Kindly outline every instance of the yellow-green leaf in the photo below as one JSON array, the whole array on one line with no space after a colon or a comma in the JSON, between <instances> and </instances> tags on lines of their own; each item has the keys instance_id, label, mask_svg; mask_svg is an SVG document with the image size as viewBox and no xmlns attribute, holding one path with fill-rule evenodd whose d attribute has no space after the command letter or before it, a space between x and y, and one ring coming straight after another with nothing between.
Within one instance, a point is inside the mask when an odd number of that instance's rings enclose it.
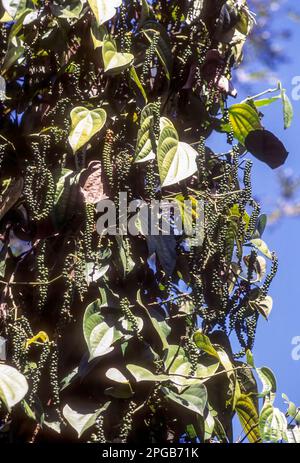
<instances>
[{"instance_id":1,"label":"yellow-green leaf","mask_svg":"<svg viewBox=\"0 0 300 463\"><path fill-rule=\"evenodd\" d=\"M111 368L106 371L105 376L113 381L120 383L129 383L129 382L126 378L118 369L114 368Z\"/></svg>"},{"instance_id":2,"label":"yellow-green leaf","mask_svg":"<svg viewBox=\"0 0 300 463\"><path fill-rule=\"evenodd\" d=\"M102 129L106 121L106 111L102 109L89 110L84 107L77 107L72 110L70 115L71 119L71 131L68 139L74 153L75 153L81 148L89 142L92 137Z\"/></svg>"},{"instance_id":3,"label":"yellow-green leaf","mask_svg":"<svg viewBox=\"0 0 300 463\"><path fill-rule=\"evenodd\" d=\"M28 386L26 378L16 369L8 365L0 364L0 401L1 399L9 410L15 405L23 399L26 394L28 390Z\"/></svg>"},{"instance_id":4,"label":"yellow-green leaf","mask_svg":"<svg viewBox=\"0 0 300 463\"><path fill-rule=\"evenodd\" d=\"M258 113L251 105L244 103L232 105L229 109L229 117L233 132L234 136L240 143L244 144L245 139L250 132L262 128L259 117Z\"/></svg>"},{"instance_id":5,"label":"yellow-green leaf","mask_svg":"<svg viewBox=\"0 0 300 463\"><path fill-rule=\"evenodd\" d=\"M133 376L137 382L147 381L154 382L162 382L167 381L170 379L168 375L157 375L146 369L137 365L131 364L127 364L127 368Z\"/></svg>"},{"instance_id":6,"label":"yellow-green leaf","mask_svg":"<svg viewBox=\"0 0 300 463\"><path fill-rule=\"evenodd\" d=\"M99 25L101 25L108 21L114 17L116 13L116 9L121 6L122 2L122 0L88 0L89 5L92 10Z\"/></svg>"},{"instance_id":7,"label":"yellow-green leaf","mask_svg":"<svg viewBox=\"0 0 300 463\"><path fill-rule=\"evenodd\" d=\"M90 31L94 47L94 49L100 48L102 47L104 43L104 39L107 34L107 30L106 26L100 26L94 21L92 24Z\"/></svg>"},{"instance_id":8,"label":"yellow-green leaf","mask_svg":"<svg viewBox=\"0 0 300 463\"><path fill-rule=\"evenodd\" d=\"M132 80L136 85L144 98L146 105L148 101L147 95L143 86L141 82L134 66L131 66L130 71L130 77Z\"/></svg>"},{"instance_id":9,"label":"yellow-green leaf","mask_svg":"<svg viewBox=\"0 0 300 463\"><path fill-rule=\"evenodd\" d=\"M109 406L110 402L107 402L99 409L92 413L86 414L82 414L72 409L69 405L65 405L62 412L64 417L72 428L76 430L78 434L78 438L80 438L86 430L87 431L90 427L94 426L99 415L103 413Z\"/></svg>"},{"instance_id":10,"label":"yellow-green leaf","mask_svg":"<svg viewBox=\"0 0 300 463\"><path fill-rule=\"evenodd\" d=\"M281 94L283 109L284 125L284 129L286 129L290 127L293 119L294 113L293 107L291 102L289 98L286 93L286 89L281 88Z\"/></svg>"},{"instance_id":11,"label":"yellow-green leaf","mask_svg":"<svg viewBox=\"0 0 300 463\"><path fill-rule=\"evenodd\" d=\"M266 402L264 405L259 418L259 428L262 440L268 442L272 442L276 443L282 440L287 440L287 421L284 414L277 408L273 407L273 406L270 402Z\"/></svg>"},{"instance_id":12,"label":"yellow-green leaf","mask_svg":"<svg viewBox=\"0 0 300 463\"><path fill-rule=\"evenodd\" d=\"M192 147L185 143L179 141L177 132L171 122L168 124L164 124L160 136L158 145L157 156L159 172L162 187L170 186L183 180L193 175L197 170L196 157L197 159L197 152Z\"/></svg>"},{"instance_id":13,"label":"yellow-green leaf","mask_svg":"<svg viewBox=\"0 0 300 463\"><path fill-rule=\"evenodd\" d=\"M252 245L268 258L271 259L272 259L272 254L269 249L266 243L261 239L253 239L250 241Z\"/></svg>"},{"instance_id":14,"label":"yellow-green leaf","mask_svg":"<svg viewBox=\"0 0 300 463\"><path fill-rule=\"evenodd\" d=\"M130 67L134 60L134 56L130 53L124 53L118 52L115 40L110 36L105 36L102 50L102 54L104 65L104 69L106 73L111 74L116 74L120 73L129 67Z\"/></svg>"},{"instance_id":15,"label":"yellow-green leaf","mask_svg":"<svg viewBox=\"0 0 300 463\"><path fill-rule=\"evenodd\" d=\"M241 394L240 398L237 401L235 409L236 409L238 416L244 431L250 443L256 443L260 441L259 422L259 417L257 409L252 399L248 395Z\"/></svg>"},{"instance_id":16,"label":"yellow-green leaf","mask_svg":"<svg viewBox=\"0 0 300 463\"><path fill-rule=\"evenodd\" d=\"M152 149L151 132L153 125L153 114L155 107L154 103L150 103L142 110L140 122L140 128L138 132L136 147L135 156L135 163L144 162L155 158L155 155Z\"/></svg>"},{"instance_id":17,"label":"yellow-green leaf","mask_svg":"<svg viewBox=\"0 0 300 463\"><path fill-rule=\"evenodd\" d=\"M194 337L194 341L198 348L199 348L208 354L212 356L217 358L219 361L219 355L217 351L211 343L210 339L199 330L195 332Z\"/></svg>"},{"instance_id":18,"label":"yellow-green leaf","mask_svg":"<svg viewBox=\"0 0 300 463\"><path fill-rule=\"evenodd\" d=\"M9 16L14 19L15 18L26 8L26 0L2 0L2 3L3 7Z\"/></svg>"}]
</instances>

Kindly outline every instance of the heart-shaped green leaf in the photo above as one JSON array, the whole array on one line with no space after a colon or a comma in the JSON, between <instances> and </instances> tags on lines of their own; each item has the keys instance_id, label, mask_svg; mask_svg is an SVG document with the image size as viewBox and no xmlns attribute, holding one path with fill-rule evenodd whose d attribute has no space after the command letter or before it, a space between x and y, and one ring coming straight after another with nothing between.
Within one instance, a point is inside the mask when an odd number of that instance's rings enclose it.
<instances>
[{"instance_id":1,"label":"heart-shaped green leaf","mask_svg":"<svg viewBox=\"0 0 300 463\"><path fill-rule=\"evenodd\" d=\"M26 394L28 390L28 386L26 378L19 372L14 368L8 365L0 364L0 398L5 404L9 410L15 405L23 399Z\"/></svg>"},{"instance_id":2,"label":"heart-shaped green leaf","mask_svg":"<svg viewBox=\"0 0 300 463\"><path fill-rule=\"evenodd\" d=\"M82 147L88 143L92 137L102 129L106 121L107 116L105 110L100 108L93 110L89 110L84 107L77 107L72 110L70 115L71 119L71 131L68 139L74 153L75 153Z\"/></svg>"},{"instance_id":3,"label":"heart-shaped green leaf","mask_svg":"<svg viewBox=\"0 0 300 463\"><path fill-rule=\"evenodd\" d=\"M89 350L90 356L90 360L107 354L113 350L112 344L116 341L116 331L114 327L107 324L104 319L99 310L100 306L100 300L96 300L88 306L85 312L83 322L83 326L84 336Z\"/></svg>"},{"instance_id":4,"label":"heart-shaped green leaf","mask_svg":"<svg viewBox=\"0 0 300 463\"><path fill-rule=\"evenodd\" d=\"M110 402L106 402L101 408L97 410L93 413L87 414L81 414L74 410L67 404L63 409L63 415L72 428L76 429L79 439L83 434L83 433L95 424L97 419L99 415L105 411L109 407Z\"/></svg>"},{"instance_id":5,"label":"heart-shaped green leaf","mask_svg":"<svg viewBox=\"0 0 300 463\"><path fill-rule=\"evenodd\" d=\"M108 21L114 17L116 13L116 9L121 6L122 2L122 0L88 0L89 5L92 10L99 25L100 25Z\"/></svg>"},{"instance_id":6,"label":"heart-shaped green leaf","mask_svg":"<svg viewBox=\"0 0 300 463\"><path fill-rule=\"evenodd\" d=\"M244 145L245 139L250 132L262 128L259 117L258 112L251 105L244 103L232 105L229 109L229 118L230 122L233 132L234 137L241 143Z\"/></svg>"},{"instance_id":7,"label":"heart-shaped green leaf","mask_svg":"<svg viewBox=\"0 0 300 463\"><path fill-rule=\"evenodd\" d=\"M89 342L89 348L91 356L90 359L91 359L105 355L111 352L113 349L112 345L114 340L114 327L109 327L106 322L102 322L94 328L91 334Z\"/></svg>"},{"instance_id":8,"label":"heart-shaped green leaf","mask_svg":"<svg viewBox=\"0 0 300 463\"><path fill-rule=\"evenodd\" d=\"M156 158L152 148L151 132L153 128L153 114L155 107L154 103L150 103L142 110L140 122L140 128L138 132L136 147L135 156L135 163L139 163L147 161Z\"/></svg>"},{"instance_id":9,"label":"heart-shaped green leaf","mask_svg":"<svg viewBox=\"0 0 300 463\"><path fill-rule=\"evenodd\" d=\"M158 146L157 155L159 173L162 187L173 185L193 175L197 170L196 157L197 159L197 152L190 146L186 143L179 141L177 132L171 122L165 123L160 135Z\"/></svg>"},{"instance_id":10,"label":"heart-shaped green leaf","mask_svg":"<svg viewBox=\"0 0 300 463\"><path fill-rule=\"evenodd\" d=\"M102 50L102 54L104 65L104 69L107 74L116 74L120 73L129 67L130 67L134 60L134 56L130 53L124 53L118 52L115 40L110 36L106 36L104 40Z\"/></svg>"}]
</instances>

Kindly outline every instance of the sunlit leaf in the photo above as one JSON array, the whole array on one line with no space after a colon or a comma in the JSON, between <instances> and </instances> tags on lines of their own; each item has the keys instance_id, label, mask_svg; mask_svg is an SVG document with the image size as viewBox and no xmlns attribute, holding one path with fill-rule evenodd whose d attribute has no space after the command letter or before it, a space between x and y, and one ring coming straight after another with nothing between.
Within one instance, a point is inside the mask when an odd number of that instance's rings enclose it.
<instances>
[{"instance_id":1,"label":"sunlit leaf","mask_svg":"<svg viewBox=\"0 0 300 463\"><path fill-rule=\"evenodd\" d=\"M0 19L0 23L2 23L11 22L13 19L7 12L6 10L3 15Z\"/></svg>"},{"instance_id":2,"label":"sunlit leaf","mask_svg":"<svg viewBox=\"0 0 300 463\"><path fill-rule=\"evenodd\" d=\"M99 25L101 25L108 21L114 17L116 13L116 9L121 6L122 2L122 0L88 0L88 2L92 10Z\"/></svg>"},{"instance_id":3,"label":"sunlit leaf","mask_svg":"<svg viewBox=\"0 0 300 463\"><path fill-rule=\"evenodd\" d=\"M135 84L139 90L142 95L144 99L146 104L147 104L148 100L146 92L144 87L141 82L134 66L131 66L130 69L130 76L132 80Z\"/></svg>"},{"instance_id":4,"label":"sunlit leaf","mask_svg":"<svg viewBox=\"0 0 300 463\"><path fill-rule=\"evenodd\" d=\"M219 359L219 355L217 351L211 343L208 337L202 333L203 332L199 330L195 332L194 337L194 341L198 348L199 348L208 354Z\"/></svg>"},{"instance_id":5,"label":"sunlit leaf","mask_svg":"<svg viewBox=\"0 0 300 463\"><path fill-rule=\"evenodd\" d=\"M294 426L288 429L286 433L288 443L295 444L300 444L300 426L298 425L299 426Z\"/></svg>"},{"instance_id":6,"label":"sunlit leaf","mask_svg":"<svg viewBox=\"0 0 300 463\"><path fill-rule=\"evenodd\" d=\"M292 104L287 94L285 89L282 86L281 82L279 82L279 85L281 96L283 108L284 128L285 129L289 128L291 125L293 119L294 113Z\"/></svg>"},{"instance_id":7,"label":"sunlit leaf","mask_svg":"<svg viewBox=\"0 0 300 463\"><path fill-rule=\"evenodd\" d=\"M255 100L254 101L255 106L259 108L264 106L268 106L274 102L280 100L280 96L276 96L274 97L261 99Z\"/></svg>"},{"instance_id":8,"label":"sunlit leaf","mask_svg":"<svg viewBox=\"0 0 300 463\"><path fill-rule=\"evenodd\" d=\"M175 392L167 388L162 388L163 393L167 399L174 402L181 407L186 408L195 413L201 416L203 416L205 408L207 401L207 392L206 387L202 384L198 384L190 386L184 390L181 394Z\"/></svg>"},{"instance_id":9,"label":"sunlit leaf","mask_svg":"<svg viewBox=\"0 0 300 463\"><path fill-rule=\"evenodd\" d=\"M261 239L253 239L250 241L253 246L268 258L271 259L272 259L272 254L269 249L266 243Z\"/></svg>"},{"instance_id":10,"label":"sunlit leaf","mask_svg":"<svg viewBox=\"0 0 300 463\"><path fill-rule=\"evenodd\" d=\"M60 18L73 19L78 19L80 16L82 12L83 8L84 0L69 0L68 2L64 1L59 4L51 4L50 7L52 12L54 16L56 16Z\"/></svg>"},{"instance_id":11,"label":"sunlit leaf","mask_svg":"<svg viewBox=\"0 0 300 463\"><path fill-rule=\"evenodd\" d=\"M140 366L132 364L128 364L126 367L133 376L135 378L136 382L150 381L151 382L162 382L170 380L170 379L168 375L157 375L146 369Z\"/></svg>"},{"instance_id":12,"label":"sunlit leaf","mask_svg":"<svg viewBox=\"0 0 300 463\"><path fill-rule=\"evenodd\" d=\"M94 328L90 335L89 344L89 348L91 356L91 359L105 355L111 352L113 349L112 345L114 340L114 327L109 327L104 321Z\"/></svg>"},{"instance_id":13,"label":"sunlit leaf","mask_svg":"<svg viewBox=\"0 0 300 463\"><path fill-rule=\"evenodd\" d=\"M252 282L254 283L262 280L266 274L267 268L267 264L265 258L261 256L257 256L254 261L253 264L253 270L254 270L256 274L256 278L253 278ZM244 256L244 261L247 267L249 267L251 261L251 257L249 256Z\"/></svg>"},{"instance_id":14,"label":"sunlit leaf","mask_svg":"<svg viewBox=\"0 0 300 463\"><path fill-rule=\"evenodd\" d=\"M108 33L107 28L104 26L97 26L99 25L95 22L93 22L90 30L93 43L94 47L94 49L100 48L103 46L105 37Z\"/></svg>"},{"instance_id":15,"label":"sunlit leaf","mask_svg":"<svg viewBox=\"0 0 300 463\"><path fill-rule=\"evenodd\" d=\"M287 421L284 414L277 408L273 407L272 403L266 402L260 414L259 421L259 427L262 440L268 442L273 442L275 443L283 440L287 440L287 434L286 436L287 428Z\"/></svg>"},{"instance_id":16,"label":"sunlit leaf","mask_svg":"<svg viewBox=\"0 0 300 463\"><path fill-rule=\"evenodd\" d=\"M19 371L12 367L4 364L0 364L0 398L4 403L9 410L18 403L22 400L27 393L28 389L28 384L26 379Z\"/></svg>"},{"instance_id":17,"label":"sunlit leaf","mask_svg":"<svg viewBox=\"0 0 300 463\"><path fill-rule=\"evenodd\" d=\"M271 296L267 296L264 298L259 298L253 301L249 302L252 307L253 308L259 312L267 321L269 317L273 307L273 300Z\"/></svg>"},{"instance_id":18,"label":"sunlit leaf","mask_svg":"<svg viewBox=\"0 0 300 463\"><path fill-rule=\"evenodd\" d=\"M286 394L282 394L282 397L288 405L288 408L287 413L290 417L295 418L300 418L300 411L293 402L290 401Z\"/></svg>"},{"instance_id":19,"label":"sunlit leaf","mask_svg":"<svg viewBox=\"0 0 300 463\"><path fill-rule=\"evenodd\" d=\"M100 414L102 414L109 406L110 402L107 402L99 409L94 412L95 413L83 414L79 413L71 408L69 405L65 405L62 412L64 417L70 425L71 427L75 429L78 434L79 439L84 433L86 431L90 428L95 425L96 421Z\"/></svg>"},{"instance_id":20,"label":"sunlit leaf","mask_svg":"<svg viewBox=\"0 0 300 463\"><path fill-rule=\"evenodd\" d=\"M249 396L242 394L238 400L235 408L242 426L247 437L250 443L256 443L260 441L259 422L259 417L257 409L253 401Z\"/></svg>"},{"instance_id":21,"label":"sunlit leaf","mask_svg":"<svg viewBox=\"0 0 300 463\"><path fill-rule=\"evenodd\" d=\"M159 140L158 147L157 156L159 172L162 187L173 185L193 175L197 170L197 162L196 164L197 153L194 149L186 143L179 141L177 132L173 125L169 124L162 129Z\"/></svg>"},{"instance_id":22,"label":"sunlit leaf","mask_svg":"<svg viewBox=\"0 0 300 463\"><path fill-rule=\"evenodd\" d=\"M144 162L155 158L155 154L153 151L153 124L155 105L151 103L144 107L141 113L140 124L140 128L138 132L137 139L135 154L135 158L134 162L137 163Z\"/></svg>"},{"instance_id":23,"label":"sunlit leaf","mask_svg":"<svg viewBox=\"0 0 300 463\"><path fill-rule=\"evenodd\" d=\"M21 13L26 7L27 0L2 0L2 4L4 8L11 18L14 18Z\"/></svg>"},{"instance_id":24,"label":"sunlit leaf","mask_svg":"<svg viewBox=\"0 0 300 463\"><path fill-rule=\"evenodd\" d=\"M71 131L68 139L74 153L75 153L90 141L92 137L102 129L106 121L106 111L102 109L89 110L83 107L77 107L72 110L70 115L71 119Z\"/></svg>"},{"instance_id":25,"label":"sunlit leaf","mask_svg":"<svg viewBox=\"0 0 300 463\"><path fill-rule=\"evenodd\" d=\"M38 342L44 343L49 342L49 338L46 332L42 331L41 331L37 333L38 334L34 336L26 341L26 348L30 346L32 344Z\"/></svg>"},{"instance_id":26,"label":"sunlit leaf","mask_svg":"<svg viewBox=\"0 0 300 463\"><path fill-rule=\"evenodd\" d=\"M0 77L0 100L1 102L5 101L6 97L6 83L5 79L1 76Z\"/></svg>"},{"instance_id":27,"label":"sunlit leaf","mask_svg":"<svg viewBox=\"0 0 300 463\"><path fill-rule=\"evenodd\" d=\"M118 369L114 368L111 368L107 370L105 374L107 378L111 379L113 381L120 383L127 383L129 382L126 378Z\"/></svg>"},{"instance_id":28,"label":"sunlit leaf","mask_svg":"<svg viewBox=\"0 0 300 463\"><path fill-rule=\"evenodd\" d=\"M228 110L230 122L233 132L234 136L240 143L245 144L245 140L249 133L254 130L262 128L259 117L258 113L251 105L244 103L232 105Z\"/></svg>"},{"instance_id":29,"label":"sunlit leaf","mask_svg":"<svg viewBox=\"0 0 300 463\"><path fill-rule=\"evenodd\" d=\"M246 358L248 365L250 365L253 369L254 367L254 358L252 352L248 349L246 352Z\"/></svg>"},{"instance_id":30,"label":"sunlit leaf","mask_svg":"<svg viewBox=\"0 0 300 463\"><path fill-rule=\"evenodd\" d=\"M272 394L276 393L276 379L273 372L268 368L266 367L262 367L260 368L256 368L256 371L263 385L263 391L259 394L263 397L272 393Z\"/></svg>"},{"instance_id":31,"label":"sunlit leaf","mask_svg":"<svg viewBox=\"0 0 300 463\"><path fill-rule=\"evenodd\" d=\"M118 74L130 67L134 60L134 56L130 53L124 53L118 52L115 40L110 36L105 36L103 45L102 50L102 54L104 65L104 69L107 74Z\"/></svg>"},{"instance_id":32,"label":"sunlit leaf","mask_svg":"<svg viewBox=\"0 0 300 463\"><path fill-rule=\"evenodd\" d=\"M110 326L105 322L103 317L100 312L100 300L96 300L88 306L85 312L83 322L83 329L85 338L90 354L90 360L107 354L111 352L114 348L112 345L116 339L115 327Z\"/></svg>"}]
</instances>

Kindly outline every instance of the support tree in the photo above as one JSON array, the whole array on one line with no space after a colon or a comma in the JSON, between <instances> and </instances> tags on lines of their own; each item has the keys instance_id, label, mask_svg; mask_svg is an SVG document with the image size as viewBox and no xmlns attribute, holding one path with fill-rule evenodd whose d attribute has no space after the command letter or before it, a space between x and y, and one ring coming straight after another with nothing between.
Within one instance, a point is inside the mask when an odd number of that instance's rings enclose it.
<instances>
[{"instance_id":1,"label":"support tree","mask_svg":"<svg viewBox=\"0 0 300 463\"><path fill-rule=\"evenodd\" d=\"M1 0L0 154L1 172L0 240L1 278L0 330L7 347L0 364L1 431L12 441L50 441L134 442L233 442L232 420L237 413L249 442L299 440L299 429L293 420L288 429L285 415L273 406L277 383L269 368L255 368L251 352L259 317L268 318L273 303L268 290L277 269L277 259L261 238L267 221L251 191L251 161L245 156L248 152L274 169L285 161L287 153L281 142L263 126L261 108L282 99L285 127L291 124L292 108L281 84L271 95L259 95L238 103L232 99L238 95L231 82L232 74L243 58L243 46L255 22L245 0L125 0L19 1ZM110 200L123 219L120 193L140 206L140 213L125 210L125 215L137 229L137 235L123 233L111 226L110 233L100 233L105 216L103 201ZM171 232L166 235L149 233L142 210L148 206L148 213L168 222ZM176 205L189 232L179 232L173 215L155 209L156 202L165 200ZM224 153L213 153L207 139L214 131L224 135ZM256 380L257 374L263 382L263 404L260 408ZM297 420L297 408L290 402L288 413ZM183 213L188 203L190 215Z\"/></svg>"}]
</instances>

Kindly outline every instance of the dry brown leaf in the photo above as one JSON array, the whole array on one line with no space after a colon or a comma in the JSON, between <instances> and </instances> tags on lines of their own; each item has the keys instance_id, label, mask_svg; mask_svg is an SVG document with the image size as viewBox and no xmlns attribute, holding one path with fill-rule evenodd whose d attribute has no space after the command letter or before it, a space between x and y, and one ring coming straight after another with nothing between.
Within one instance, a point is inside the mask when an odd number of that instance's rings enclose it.
<instances>
[{"instance_id":1,"label":"dry brown leaf","mask_svg":"<svg viewBox=\"0 0 300 463\"><path fill-rule=\"evenodd\" d=\"M79 180L80 189L83 195L86 202L89 203L95 204L102 200L107 199L107 196L104 192L102 177L102 167L100 161L91 161L86 169L82 173Z\"/></svg>"}]
</instances>

